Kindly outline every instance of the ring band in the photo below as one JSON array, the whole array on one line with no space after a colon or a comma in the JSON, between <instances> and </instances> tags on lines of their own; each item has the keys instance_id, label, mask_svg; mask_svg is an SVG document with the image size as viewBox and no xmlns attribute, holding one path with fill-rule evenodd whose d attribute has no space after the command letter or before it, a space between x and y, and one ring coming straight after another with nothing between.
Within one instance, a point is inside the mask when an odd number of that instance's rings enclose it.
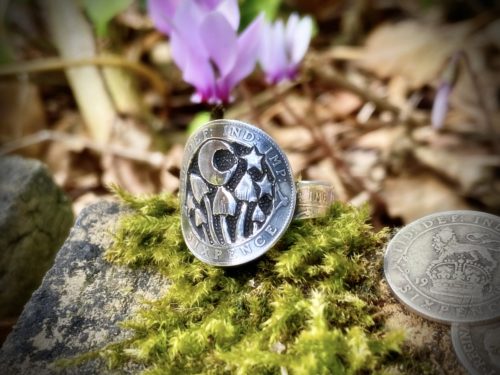
<instances>
[{"instance_id":1,"label":"ring band","mask_svg":"<svg viewBox=\"0 0 500 375\"><path fill-rule=\"evenodd\" d=\"M333 193L324 182L299 182L296 186L288 159L281 149L269 135L260 129L244 122L233 120L215 120L204 125L191 135L186 143L180 177L181 226L184 239L190 251L199 259L208 264L219 266L235 266L249 262L261 256L274 245L285 232L293 218L309 218L323 215L333 199ZM296 203L298 199L302 200L296 212ZM297 197L297 187L302 193Z\"/></svg>"},{"instance_id":2,"label":"ring band","mask_svg":"<svg viewBox=\"0 0 500 375\"><path fill-rule=\"evenodd\" d=\"M324 181L299 181L296 183L297 197L294 219L299 220L315 218L325 216L334 201L334 193L332 185Z\"/></svg>"}]
</instances>

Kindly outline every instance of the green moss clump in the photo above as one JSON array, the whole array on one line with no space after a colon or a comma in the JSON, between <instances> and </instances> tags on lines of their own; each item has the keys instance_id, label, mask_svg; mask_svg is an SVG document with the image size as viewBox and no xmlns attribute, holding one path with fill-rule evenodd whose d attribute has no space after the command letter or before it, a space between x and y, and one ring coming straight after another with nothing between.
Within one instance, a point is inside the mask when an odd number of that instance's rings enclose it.
<instances>
[{"instance_id":1,"label":"green moss clump","mask_svg":"<svg viewBox=\"0 0 500 375\"><path fill-rule=\"evenodd\" d=\"M293 222L280 242L259 260L248 265L226 269L205 265L192 255L183 242L177 199L167 195L139 198L120 192L122 198L134 211L121 219L113 247L108 250L106 256L109 261L133 267L155 269L173 282L165 295L122 324L134 332L131 339L108 347L101 352L111 367L119 367L128 361L143 364L145 374L347 374L384 372L392 366L403 341L403 333L399 331L386 332L380 319L373 318L378 311L376 291L381 275L382 246L386 239L387 231L374 232L368 223L368 209L357 209L337 202L325 218Z\"/></svg>"}]
</instances>

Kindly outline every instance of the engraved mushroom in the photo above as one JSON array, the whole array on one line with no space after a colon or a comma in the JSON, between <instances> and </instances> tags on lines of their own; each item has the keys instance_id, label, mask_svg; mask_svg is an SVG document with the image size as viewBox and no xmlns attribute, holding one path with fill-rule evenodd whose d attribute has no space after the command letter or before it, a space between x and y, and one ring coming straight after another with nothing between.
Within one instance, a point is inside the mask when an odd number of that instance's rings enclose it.
<instances>
[{"instance_id":1,"label":"engraved mushroom","mask_svg":"<svg viewBox=\"0 0 500 375\"><path fill-rule=\"evenodd\" d=\"M209 189L201 177L195 174L191 174L190 177L190 181L192 190L195 198L198 203L201 203L201 201L205 195L209 192Z\"/></svg>"},{"instance_id":2,"label":"engraved mushroom","mask_svg":"<svg viewBox=\"0 0 500 375\"><path fill-rule=\"evenodd\" d=\"M213 223L213 218L211 205L209 200L207 194L210 190L206 183L205 183L201 177L195 174L190 174L190 182L193 193L195 199L199 204L203 200L206 209L208 220L207 220L211 237L215 243L219 243L215 230Z\"/></svg>"},{"instance_id":3,"label":"engraved mushroom","mask_svg":"<svg viewBox=\"0 0 500 375\"><path fill-rule=\"evenodd\" d=\"M197 209L195 211L195 225L198 227L203 224L207 224L207 220L205 216L201 210Z\"/></svg>"},{"instance_id":4,"label":"engraved mushroom","mask_svg":"<svg viewBox=\"0 0 500 375\"><path fill-rule=\"evenodd\" d=\"M201 210L196 208L195 211L195 225L202 228L205 238L207 239L209 238L204 225L202 224L207 224L207 220L205 216Z\"/></svg>"},{"instance_id":5,"label":"engraved mushroom","mask_svg":"<svg viewBox=\"0 0 500 375\"><path fill-rule=\"evenodd\" d=\"M223 187L219 187L214 198L213 205L213 214L219 218L220 225L225 243L228 244L232 242L230 236L227 221L224 219L229 215L234 216L236 210L237 204L235 199L229 190Z\"/></svg>"},{"instance_id":6,"label":"engraved mushroom","mask_svg":"<svg viewBox=\"0 0 500 375\"><path fill-rule=\"evenodd\" d=\"M257 231L259 227L259 223L261 224L265 221L266 217L264 213L261 208L257 205L252 215L253 227L253 232L255 232Z\"/></svg>"},{"instance_id":7,"label":"engraved mushroom","mask_svg":"<svg viewBox=\"0 0 500 375\"><path fill-rule=\"evenodd\" d=\"M242 205L241 209L236 225L236 236L238 240L244 237L244 227L246 214L249 202L255 202L258 200L255 188L251 176L246 172L239 182L234 191L235 195L238 199L242 201Z\"/></svg>"},{"instance_id":8,"label":"engraved mushroom","mask_svg":"<svg viewBox=\"0 0 500 375\"><path fill-rule=\"evenodd\" d=\"M187 198L187 206L188 212L196 208L193 195L190 193L188 193Z\"/></svg>"}]
</instances>

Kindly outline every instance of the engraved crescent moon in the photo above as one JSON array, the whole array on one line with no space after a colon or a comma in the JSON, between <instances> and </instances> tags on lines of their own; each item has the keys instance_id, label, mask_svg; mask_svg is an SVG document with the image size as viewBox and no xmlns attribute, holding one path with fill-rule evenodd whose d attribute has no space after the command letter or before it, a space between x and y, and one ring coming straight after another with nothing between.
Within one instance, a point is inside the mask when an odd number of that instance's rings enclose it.
<instances>
[{"instance_id":1,"label":"engraved crescent moon","mask_svg":"<svg viewBox=\"0 0 500 375\"><path fill-rule=\"evenodd\" d=\"M221 186L228 182L237 167L237 164L233 165L229 170L223 171L218 170L214 162L214 156L217 151L222 150L230 151L234 155L232 148L227 143L220 140L210 140L201 147L198 154L198 162L200 173L205 180L214 185Z\"/></svg>"}]
</instances>

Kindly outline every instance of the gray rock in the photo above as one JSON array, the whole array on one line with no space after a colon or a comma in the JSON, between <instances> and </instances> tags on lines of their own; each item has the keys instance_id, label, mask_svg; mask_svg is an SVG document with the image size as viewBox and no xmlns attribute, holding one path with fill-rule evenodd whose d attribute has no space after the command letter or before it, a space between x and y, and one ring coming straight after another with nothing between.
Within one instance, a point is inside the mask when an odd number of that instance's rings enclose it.
<instances>
[{"instance_id":1,"label":"gray rock","mask_svg":"<svg viewBox=\"0 0 500 375\"><path fill-rule=\"evenodd\" d=\"M70 235L57 255L54 265L45 276L41 286L26 305L13 331L9 336L0 351L0 374L42 375L55 373L70 374L92 374L107 373L104 363L98 359L86 362L76 367L66 367L61 369L55 362L64 358L68 358L102 348L106 344L123 340L130 333L119 328L119 323L129 317L142 306L142 301L156 299L166 292L169 282L158 274L112 265L103 259L103 252L112 244L112 234L121 209L116 203L102 202L88 207L80 214ZM125 372L136 373L138 368L127 368Z\"/></svg>"},{"instance_id":2,"label":"gray rock","mask_svg":"<svg viewBox=\"0 0 500 375\"><path fill-rule=\"evenodd\" d=\"M0 318L17 317L34 290L39 286L43 276L53 263L54 257L70 230L73 220L73 215L70 203L61 190L54 182L49 172L41 162L17 157L2 157L0 161Z\"/></svg>"}]
</instances>

